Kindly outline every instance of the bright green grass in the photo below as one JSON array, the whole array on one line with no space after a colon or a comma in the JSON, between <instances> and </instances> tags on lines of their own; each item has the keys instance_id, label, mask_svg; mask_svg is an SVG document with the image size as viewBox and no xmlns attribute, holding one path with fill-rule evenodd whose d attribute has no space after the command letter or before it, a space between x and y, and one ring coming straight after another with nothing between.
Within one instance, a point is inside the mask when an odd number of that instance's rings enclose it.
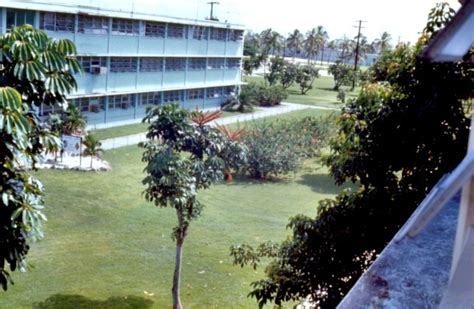
<instances>
[{"instance_id":1,"label":"bright green grass","mask_svg":"<svg viewBox=\"0 0 474 309\"><path fill-rule=\"evenodd\" d=\"M333 91L334 84L333 77L329 76L323 76L314 80L313 88L304 95L302 95L299 86L296 84L292 85L288 90L289 95L286 102L303 104L317 106L341 108L343 104L337 100L337 91ZM252 81L260 83L264 81L263 77L257 76L246 76L243 81L250 82ZM359 90L357 87L353 92L346 91L346 99L355 97Z\"/></svg>"},{"instance_id":2,"label":"bright green grass","mask_svg":"<svg viewBox=\"0 0 474 309\"><path fill-rule=\"evenodd\" d=\"M36 172L47 190L45 211L49 219L45 226L46 238L33 245L28 258L35 268L24 274L16 272L12 275L16 283L0 297L0 308L151 308L169 308L171 304L170 290L174 261L175 246L169 235L176 221L173 209L160 209L145 202L142 196L143 165L140 161L142 150L137 147L128 147L106 152L105 157L114 169L110 172L93 173L53 170ZM340 190L327 175L326 170L315 162L307 163L299 173L278 181L265 182L239 179L232 184L221 183L200 194L200 199L206 206L200 219L192 223L189 235L185 243L182 279L182 300L186 308L257 308L255 300L247 298L250 282L263 278L262 269L256 270L232 266L228 248L234 244L244 243L256 244L267 240L282 241L289 233L285 228L289 217L302 213L309 216L315 216L318 200L332 196Z\"/></svg>"},{"instance_id":3,"label":"bright green grass","mask_svg":"<svg viewBox=\"0 0 474 309\"><path fill-rule=\"evenodd\" d=\"M99 140L101 140L118 137L130 135L144 132L147 130L148 124L142 123L133 124L102 129L94 130L90 132L95 135Z\"/></svg>"}]
</instances>

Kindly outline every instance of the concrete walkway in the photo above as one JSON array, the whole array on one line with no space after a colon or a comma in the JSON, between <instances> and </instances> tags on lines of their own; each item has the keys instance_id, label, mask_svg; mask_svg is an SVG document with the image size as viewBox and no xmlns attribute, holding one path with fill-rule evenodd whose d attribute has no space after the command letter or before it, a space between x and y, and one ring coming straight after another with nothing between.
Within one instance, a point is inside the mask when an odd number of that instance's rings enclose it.
<instances>
[{"instance_id":1,"label":"concrete walkway","mask_svg":"<svg viewBox=\"0 0 474 309\"><path fill-rule=\"evenodd\" d=\"M210 125L228 125L228 124L244 122L266 117L288 113L294 111L306 109L311 109L332 110L337 111L340 109L327 107L311 106L301 104L282 102L279 106L269 107L262 107L258 110L252 113L241 114L217 119L211 122ZM103 140L102 141L102 149L107 150L138 144L140 142L146 141L145 132L136 134Z\"/></svg>"}]
</instances>

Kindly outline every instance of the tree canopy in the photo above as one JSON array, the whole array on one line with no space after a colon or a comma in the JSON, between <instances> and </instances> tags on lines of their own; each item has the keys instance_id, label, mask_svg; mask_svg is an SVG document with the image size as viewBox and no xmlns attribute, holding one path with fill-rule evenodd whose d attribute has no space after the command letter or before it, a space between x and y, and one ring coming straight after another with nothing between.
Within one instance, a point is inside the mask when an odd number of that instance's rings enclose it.
<instances>
[{"instance_id":1,"label":"tree canopy","mask_svg":"<svg viewBox=\"0 0 474 309\"><path fill-rule=\"evenodd\" d=\"M67 103L65 95L77 86L73 74L82 71L76 57L76 48L70 40L55 40L48 38L46 34L28 25L14 27L0 37L0 177L0 283L5 291L11 279L8 270L27 269L26 258L31 242L43 237L42 223L47 219L42 212L44 205L43 197L44 193L42 183L25 171L30 167L34 169L43 152L59 148L60 139L42 125L36 110L41 105L66 107Z\"/></svg>"}]
</instances>

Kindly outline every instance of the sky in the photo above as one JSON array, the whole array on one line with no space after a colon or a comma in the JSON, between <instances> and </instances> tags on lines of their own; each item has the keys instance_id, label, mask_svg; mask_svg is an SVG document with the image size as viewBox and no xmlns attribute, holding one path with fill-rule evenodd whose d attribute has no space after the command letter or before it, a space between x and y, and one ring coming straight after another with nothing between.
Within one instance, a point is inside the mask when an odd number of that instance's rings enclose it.
<instances>
[{"instance_id":1,"label":"sky","mask_svg":"<svg viewBox=\"0 0 474 309\"><path fill-rule=\"evenodd\" d=\"M221 3L216 5L214 14L221 20L244 25L246 29L255 32L259 32L267 28L271 28L285 35L297 28L304 33L314 27L321 25L326 29L331 39L339 38L343 36L353 37L357 35L356 20L364 20L362 32L370 41L380 36L382 32L387 31L392 35L392 43L399 41L406 41L415 42L426 23L428 12L439 0L341 0L337 1L325 0L291 0L287 1L279 0L217 0ZM128 11L143 12L196 19L203 19L209 15L210 7L207 2L216 0L51 0L51 2L97 6ZM460 6L457 0L446 0L456 11Z\"/></svg>"}]
</instances>

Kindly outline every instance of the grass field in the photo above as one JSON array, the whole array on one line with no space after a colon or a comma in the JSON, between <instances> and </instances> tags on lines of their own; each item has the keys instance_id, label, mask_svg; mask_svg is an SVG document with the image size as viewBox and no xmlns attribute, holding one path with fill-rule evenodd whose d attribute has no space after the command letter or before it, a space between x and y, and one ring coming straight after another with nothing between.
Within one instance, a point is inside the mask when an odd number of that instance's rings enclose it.
<instances>
[{"instance_id":1,"label":"grass field","mask_svg":"<svg viewBox=\"0 0 474 309\"><path fill-rule=\"evenodd\" d=\"M142 196L143 165L140 161L142 150L137 147L128 147L106 152L105 157L113 167L112 172L92 173L52 170L36 172L37 176L44 182L46 190L46 213L49 219L46 225L46 238L33 245L28 258L34 268L24 274L16 272L12 275L15 283L0 299L0 308L169 308L171 304L170 290L174 265L174 242L169 238L176 219L172 209L159 209L145 202ZM278 180L265 182L239 178L232 184L221 183L200 194L200 199L206 206L200 219L192 224L184 248L182 287L182 300L186 308L257 308L255 300L247 298L251 282L262 278L263 267L257 270L233 266L229 254L229 247L234 244L244 243L255 244L268 240L282 241L289 234L285 228L289 217L300 213L310 216L315 216L318 200L336 195L340 190L327 175L327 171L316 162L307 162L301 171ZM292 118L310 114L316 115L324 112L312 110L291 113L279 118Z\"/></svg>"},{"instance_id":2,"label":"grass field","mask_svg":"<svg viewBox=\"0 0 474 309\"><path fill-rule=\"evenodd\" d=\"M337 100L337 92L333 90L334 84L333 77L329 76L321 76L314 81L313 89L309 90L307 94L303 95L301 94L299 86L296 84L292 85L288 90L289 96L285 101L292 103L297 103L317 106L341 108L343 104ZM243 81L250 82L254 82L263 83L264 81L263 76L245 76ZM355 97L360 88L356 88L353 92L346 91L346 99Z\"/></svg>"}]
</instances>

